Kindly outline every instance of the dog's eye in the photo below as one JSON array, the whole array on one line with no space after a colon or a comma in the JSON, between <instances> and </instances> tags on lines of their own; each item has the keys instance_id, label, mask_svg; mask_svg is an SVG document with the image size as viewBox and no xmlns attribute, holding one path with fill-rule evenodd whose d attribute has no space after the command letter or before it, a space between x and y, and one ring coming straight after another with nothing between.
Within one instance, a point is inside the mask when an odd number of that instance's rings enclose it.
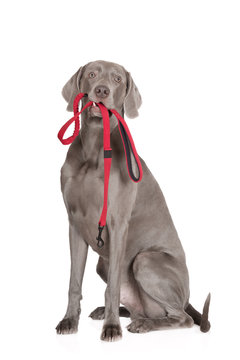
<instances>
[{"instance_id":1,"label":"dog's eye","mask_svg":"<svg viewBox=\"0 0 240 360\"><path fill-rule=\"evenodd\" d=\"M94 72L90 72L88 76L90 77L88 78L95 78L96 74Z\"/></svg>"},{"instance_id":2,"label":"dog's eye","mask_svg":"<svg viewBox=\"0 0 240 360\"><path fill-rule=\"evenodd\" d=\"M120 76L115 76L114 79L117 83L120 83L122 79Z\"/></svg>"}]
</instances>

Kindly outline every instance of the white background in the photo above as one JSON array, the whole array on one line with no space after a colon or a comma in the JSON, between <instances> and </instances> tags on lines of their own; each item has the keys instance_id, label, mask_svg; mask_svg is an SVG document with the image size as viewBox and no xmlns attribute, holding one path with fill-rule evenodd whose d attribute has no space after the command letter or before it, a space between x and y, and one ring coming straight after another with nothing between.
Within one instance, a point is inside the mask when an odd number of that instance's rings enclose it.
<instances>
[{"instance_id":1,"label":"white background","mask_svg":"<svg viewBox=\"0 0 240 360\"><path fill-rule=\"evenodd\" d=\"M120 358L203 359L218 357L236 359L239 355L239 250L239 168L240 22L239 1L224 1L104 1L22 1L2 2L0 11L1 49L0 85L1 89L1 247L0 251L1 297L1 359L82 359L86 357L102 359ZM106 343L99 340L103 321L95 322L87 316L94 308L103 304L105 285L95 272L97 255L90 249L83 286L82 312L78 334L62 336L55 335L55 327L66 312L70 262L68 240L68 221L61 194L59 176L68 149L57 140L57 132L71 115L65 111L67 105L61 95L62 86L80 66L90 61L99 59L117 62L130 71L141 93L143 101L139 117L133 120L127 119L139 154L146 162L162 188L173 219L186 253L191 285L191 302L200 312L209 290L212 295L210 314L212 326L210 333L202 334L197 326L190 329L159 331L141 335L128 333L126 329L129 319L122 319L123 339L116 343Z\"/></svg>"}]
</instances>

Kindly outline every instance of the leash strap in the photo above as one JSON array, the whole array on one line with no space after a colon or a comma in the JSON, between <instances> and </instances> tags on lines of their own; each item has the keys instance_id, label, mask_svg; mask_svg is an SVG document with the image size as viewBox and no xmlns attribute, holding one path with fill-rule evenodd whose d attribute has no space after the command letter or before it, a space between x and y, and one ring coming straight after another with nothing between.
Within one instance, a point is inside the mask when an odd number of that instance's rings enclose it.
<instances>
[{"instance_id":1,"label":"leash strap","mask_svg":"<svg viewBox=\"0 0 240 360\"><path fill-rule=\"evenodd\" d=\"M99 233L97 239L99 248L100 246L101 248L104 244L102 237L101 239L101 234L104 227L106 223L107 210L108 190L109 181L110 173L112 158L112 150L110 146L110 125L108 109L103 105L99 103L96 105L98 105L102 114L103 124L103 133L104 155L104 202L102 211L98 226Z\"/></svg>"},{"instance_id":2,"label":"leash strap","mask_svg":"<svg viewBox=\"0 0 240 360\"><path fill-rule=\"evenodd\" d=\"M86 104L79 113L78 108L80 100L86 95L83 93L79 93L75 98L73 104L74 116L64 124L58 133L58 139L63 143L61 144L67 145L71 144L77 136L80 130L80 123L79 116L85 109L93 104L93 102L91 101ZM72 136L69 137L65 139L63 139L63 137L67 129L75 120L75 128Z\"/></svg>"},{"instance_id":3,"label":"leash strap","mask_svg":"<svg viewBox=\"0 0 240 360\"><path fill-rule=\"evenodd\" d=\"M104 155L104 201L101 215L98 224L98 230L97 243L98 247L103 248L104 242L101 236L103 229L106 224L107 211L108 189L112 157L112 150L110 144L110 123L108 110L102 103L96 103L102 113L103 125L103 133ZM116 116L118 122L118 126L124 148L126 161L129 177L135 182L141 181L142 177L142 168L130 131L125 121L115 109L110 109L110 112ZM80 123L79 116L85 109L93 104L93 101L88 102L79 113L79 101L86 95L83 93L79 93L75 98L73 104L74 116L64 124L58 133L59 140L65 145L71 144L77 136L80 130ZM67 129L75 120L75 128L72 136L65 139L63 137ZM137 177L133 174L131 153L135 161L138 169L138 175Z\"/></svg>"}]
</instances>

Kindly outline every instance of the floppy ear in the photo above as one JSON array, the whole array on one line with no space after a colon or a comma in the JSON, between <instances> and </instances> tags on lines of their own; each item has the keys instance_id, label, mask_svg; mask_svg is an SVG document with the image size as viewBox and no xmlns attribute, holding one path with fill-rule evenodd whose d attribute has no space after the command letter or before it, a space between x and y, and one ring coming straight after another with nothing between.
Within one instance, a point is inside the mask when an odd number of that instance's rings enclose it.
<instances>
[{"instance_id":1,"label":"floppy ear","mask_svg":"<svg viewBox=\"0 0 240 360\"><path fill-rule=\"evenodd\" d=\"M138 116L138 110L142 103L141 95L140 94L137 87L134 82L129 72L126 72L127 76L127 91L124 102L124 108L126 115L130 118L134 118Z\"/></svg>"},{"instance_id":2,"label":"floppy ear","mask_svg":"<svg viewBox=\"0 0 240 360\"><path fill-rule=\"evenodd\" d=\"M80 67L79 69L70 79L65 85L62 90L62 94L64 98L68 103L67 110L69 111L73 111L73 103L74 99L76 96L80 91L80 82L82 75L83 71L83 67Z\"/></svg>"}]
</instances>

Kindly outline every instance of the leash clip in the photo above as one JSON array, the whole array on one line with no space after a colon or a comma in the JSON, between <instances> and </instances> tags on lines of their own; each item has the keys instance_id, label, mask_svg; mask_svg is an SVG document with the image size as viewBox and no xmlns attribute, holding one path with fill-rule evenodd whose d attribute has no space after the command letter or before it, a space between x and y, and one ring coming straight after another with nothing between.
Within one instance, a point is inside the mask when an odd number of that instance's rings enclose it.
<instances>
[{"instance_id":1,"label":"leash clip","mask_svg":"<svg viewBox=\"0 0 240 360\"><path fill-rule=\"evenodd\" d=\"M98 224L98 231L99 231L98 235L96 239L98 241L97 244L98 247L101 248L104 246L104 242L102 238L101 239L101 234L104 228L104 226L100 226L100 224Z\"/></svg>"}]
</instances>

